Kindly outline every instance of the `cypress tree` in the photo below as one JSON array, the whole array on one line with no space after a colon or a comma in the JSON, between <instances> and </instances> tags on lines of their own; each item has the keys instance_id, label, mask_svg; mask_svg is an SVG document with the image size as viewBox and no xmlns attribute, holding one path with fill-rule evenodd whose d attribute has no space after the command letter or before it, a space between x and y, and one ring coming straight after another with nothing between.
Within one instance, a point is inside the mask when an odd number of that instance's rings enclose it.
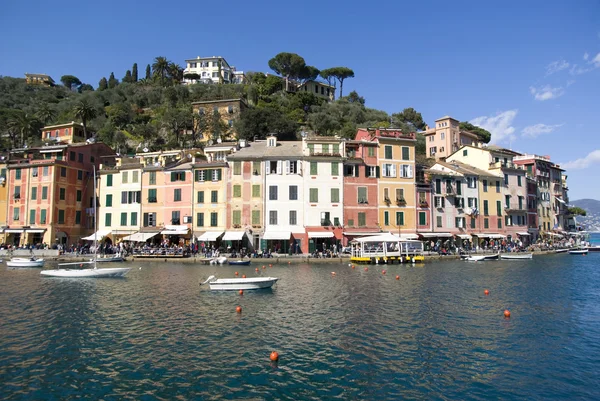
<instances>
[{"instance_id":1,"label":"cypress tree","mask_svg":"<svg viewBox=\"0 0 600 401\"><path fill-rule=\"evenodd\" d=\"M146 80L151 80L151 68L149 63L146 68L146 72L145 77Z\"/></svg>"},{"instance_id":2,"label":"cypress tree","mask_svg":"<svg viewBox=\"0 0 600 401\"><path fill-rule=\"evenodd\" d=\"M138 80L138 68L137 63L134 63L132 69L132 82L137 82Z\"/></svg>"},{"instance_id":3,"label":"cypress tree","mask_svg":"<svg viewBox=\"0 0 600 401\"><path fill-rule=\"evenodd\" d=\"M128 83L133 82L132 79L132 74L130 70L127 70L125 76L122 80L122 82L126 82Z\"/></svg>"},{"instance_id":4,"label":"cypress tree","mask_svg":"<svg viewBox=\"0 0 600 401\"><path fill-rule=\"evenodd\" d=\"M110 89L115 88L118 84L118 80L114 77L114 73L112 71L108 80L108 88Z\"/></svg>"},{"instance_id":5,"label":"cypress tree","mask_svg":"<svg viewBox=\"0 0 600 401\"><path fill-rule=\"evenodd\" d=\"M98 89L99 91L106 90L108 87L107 79L104 76L99 82Z\"/></svg>"}]
</instances>

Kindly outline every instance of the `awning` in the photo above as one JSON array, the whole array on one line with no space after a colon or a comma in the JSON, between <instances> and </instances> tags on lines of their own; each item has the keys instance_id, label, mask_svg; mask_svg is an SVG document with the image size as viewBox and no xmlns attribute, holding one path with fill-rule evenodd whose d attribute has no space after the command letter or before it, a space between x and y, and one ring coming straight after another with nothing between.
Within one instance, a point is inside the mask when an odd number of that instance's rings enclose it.
<instances>
[{"instance_id":1,"label":"awning","mask_svg":"<svg viewBox=\"0 0 600 401\"><path fill-rule=\"evenodd\" d=\"M189 232L189 230L164 230L160 232L163 235L187 235Z\"/></svg>"},{"instance_id":2,"label":"awning","mask_svg":"<svg viewBox=\"0 0 600 401\"><path fill-rule=\"evenodd\" d=\"M343 232L343 235L350 236L361 236L378 235L382 233L378 231L376 232Z\"/></svg>"},{"instance_id":3,"label":"awning","mask_svg":"<svg viewBox=\"0 0 600 401\"><path fill-rule=\"evenodd\" d=\"M289 240L291 236L291 231L266 231L263 235L263 240Z\"/></svg>"},{"instance_id":4,"label":"awning","mask_svg":"<svg viewBox=\"0 0 600 401\"><path fill-rule=\"evenodd\" d=\"M517 235L524 236L530 236L530 234L526 232L517 232Z\"/></svg>"},{"instance_id":5,"label":"awning","mask_svg":"<svg viewBox=\"0 0 600 401\"><path fill-rule=\"evenodd\" d=\"M123 241L144 242L145 242L149 239L161 233L159 232L137 232L139 233L132 234L126 237L122 238Z\"/></svg>"},{"instance_id":6,"label":"awning","mask_svg":"<svg viewBox=\"0 0 600 401\"><path fill-rule=\"evenodd\" d=\"M470 239L472 238L471 235L465 234L456 234L456 236L462 239Z\"/></svg>"},{"instance_id":7,"label":"awning","mask_svg":"<svg viewBox=\"0 0 600 401\"><path fill-rule=\"evenodd\" d=\"M401 240L417 240L419 236L416 234L401 234L400 237Z\"/></svg>"},{"instance_id":8,"label":"awning","mask_svg":"<svg viewBox=\"0 0 600 401\"><path fill-rule=\"evenodd\" d=\"M26 233L43 233L47 230L45 229L40 228L38 229L25 229Z\"/></svg>"},{"instance_id":9,"label":"awning","mask_svg":"<svg viewBox=\"0 0 600 401\"><path fill-rule=\"evenodd\" d=\"M310 238L330 238L334 237L334 233L332 232L308 232L309 239Z\"/></svg>"},{"instance_id":10,"label":"awning","mask_svg":"<svg viewBox=\"0 0 600 401\"><path fill-rule=\"evenodd\" d=\"M104 237L111 233L111 230L98 230L97 232L89 236L81 238L83 240L92 241L96 240L100 241Z\"/></svg>"},{"instance_id":11,"label":"awning","mask_svg":"<svg viewBox=\"0 0 600 401\"><path fill-rule=\"evenodd\" d=\"M448 238L452 237L452 234L450 233L446 233L441 232L437 233L420 233L418 234L426 238L433 238L437 237L442 238Z\"/></svg>"},{"instance_id":12,"label":"awning","mask_svg":"<svg viewBox=\"0 0 600 401\"><path fill-rule=\"evenodd\" d=\"M485 233L481 233L479 234L472 234L474 235L481 238L500 239L506 238L506 236L499 234Z\"/></svg>"},{"instance_id":13,"label":"awning","mask_svg":"<svg viewBox=\"0 0 600 401\"><path fill-rule=\"evenodd\" d=\"M245 231L226 231L222 239L222 240L231 241L241 241L245 235Z\"/></svg>"},{"instance_id":14,"label":"awning","mask_svg":"<svg viewBox=\"0 0 600 401\"><path fill-rule=\"evenodd\" d=\"M213 242L217 240L223 233L223 231L208 231L204 233L198 238L198 241L204 241Z\"/></svg>"},{"instance_id":15,"label":"awning","mask_svg":"<svg viewBox=\"0 0 600 401\"><path fill-rule=\"evenodd\" d=\"M54 153L63 152L64 148L60 148L58 149L43 149L38 152L42 153Z\"/></svg>"},{"instance_id":16,"label":"awning","mask_svg":"<svg viewBox=\"0 0 600 401\"><path fill-rule=\"evenodd\" d=\"M6 233L22 233L24 230L25 229L19 228L20 229L12 228L8 228L3 231Z\"/></svg>"},{"instance_id":17,"label":"awning","mask_svg":"<svg viewBox=\"0 0 600 401\"><path fill-rule=\"evenodd\" d=\"M128 235L134 233L135 230L112 230L111 233L113 235Z\"/></svg>"},{"instance_id":18,"label":"awning","mask_svg":"<svg viewBox=\"0 0 600 401\"><path fill-rule=\"evenodd\" d=\"M555 199L561 203L566 204L566 202L561 199L557 197Z\"/></svg>"}]
</instances>

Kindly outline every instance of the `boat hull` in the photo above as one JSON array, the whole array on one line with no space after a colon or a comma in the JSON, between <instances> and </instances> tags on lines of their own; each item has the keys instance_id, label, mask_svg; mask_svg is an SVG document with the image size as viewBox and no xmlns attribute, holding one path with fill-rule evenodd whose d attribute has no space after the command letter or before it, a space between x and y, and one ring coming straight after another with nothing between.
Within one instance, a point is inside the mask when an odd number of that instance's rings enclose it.
<instances>
[{"instance_id":1,"label":"boat hull","mask_svg":"<svg viewBox=\"0 0 600 401\"><path fill-rule=\"evenodd\" d=\"M587 255L588 251L589 250L586 249L582 250L571 250L570 249L569 254L576 255Z\"/></svg>"},{"instance_id":2,"label":"boat hull","mask_svg":"<svg viewBox=\"0 0 600 401\"><path fill-rule=\"evenodd\" d=\"M100 258L96 259L96 262L99 263L118 262L123 262L126 260L122 257L107 257L105 258Z\"/></svg>"},{"instance_id":3,"label":"boat hull","mask_svg":"<svg viewBox=\"0 0 600 401\"><path fill-rule=\"evenodd\" d=\"M501 257L500 258L504 260L528 260L533 258L533 254L503 254L499 256Z\"/></svg>"},{"instance_id":4,"label":"boat hull","mask_svg":"<svg viewBox=\"0 0 600 401\"><path fill-rule=\"evenodd\" d=\"M63 269L45 270L41 271L41 275L48 277L79 278L106 278L123 277L132 269L128 268L101 268L99 269Z\"/></svg>"},{"instance_id":5,"label":"boat hull","mask_svg":"<svg viewBox=\"0 0 600 401\"><path fill-rule=\"evenodd\" d=\"M44 259L34 259L34 260L26 258L13 258L5 263L8 265L6 266L11 267L22 267L26 268L39 267L43 267L44 263Z\"/></svg>"},{"instance_id":6,"label":"boat hull","mask_svg":"<svg viewBox=\"0 0 600 401\"><path fill-rule=\"evenodd\" d=\"M250 265L251 261L249 260L245 260L247 261L228 261L229 265L238 265L245 266Z\"/></svg>"},{"instance_id":7,"label":"boat hull","mask_svg":"<svg viewBox=\"0 0 600 401\"><path fill-rule=\"evenodd\" d=\"M482 257L486 260L498 260L499 258L499 254L494 254L492 255L485 255Z\"/></svg>"},{"instance_id":8,"label":"boat hull","mask_svg":"<svg viewBox=\"0 0 600 401\"><path fill-rule=\"evenodd\" d=\"M470 256L463 259L467 261L473 261L475 262L489 260L491 259L488 259L484 256Z\"/></svg>"},{"instance_id":9,"label":"boat hull","mask_svg":"<svg viewBox=\"0 0 600 401\"><path fill-rule=\"evenodd\" d=\"M211 290L227 291L238 290L253 290L271 288L278 280L278 278L272 277L267 277L265 278L241 278L219 279L212 281L208 283Z\"/></svg>"}]
</instances>

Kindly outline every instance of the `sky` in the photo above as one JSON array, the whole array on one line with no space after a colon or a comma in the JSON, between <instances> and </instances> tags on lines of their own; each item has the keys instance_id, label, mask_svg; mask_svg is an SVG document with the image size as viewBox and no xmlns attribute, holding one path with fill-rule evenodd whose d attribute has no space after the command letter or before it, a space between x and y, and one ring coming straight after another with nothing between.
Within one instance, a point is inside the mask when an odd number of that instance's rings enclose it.
<instances>
[{"instance_id":1,"label":"sky","mask_svg":"<svg viewBox=\"0 0 600 401\"><path fill-rule=\"evenodd\" d=\"M98 2L67 0L18 2L14 0L4 0L0 17L0 76L23 77L25 72L50 74L57 82L64 75L73 75L97 88L99 80L113 72L120 80L136 61L140 76L158 55L184 66L186 59L202 56L222 56L239 70L269 72L268 60L280 52L297 53L319 69L345 65L355 71L355 78L344 81L344 94L354 90L366 99L367 106L393 113L410 106L421 112L428 125L446 115L481 126L492 132L492 142L520 152L548 156L567 170L570 199L591 198L600 199L600 185L596 185L600 163L600 47L600 4L599 0L529 1L371 1L341 0L290 2L272 1L182 2L110 0Z\"/></svg>"}]
</instances>

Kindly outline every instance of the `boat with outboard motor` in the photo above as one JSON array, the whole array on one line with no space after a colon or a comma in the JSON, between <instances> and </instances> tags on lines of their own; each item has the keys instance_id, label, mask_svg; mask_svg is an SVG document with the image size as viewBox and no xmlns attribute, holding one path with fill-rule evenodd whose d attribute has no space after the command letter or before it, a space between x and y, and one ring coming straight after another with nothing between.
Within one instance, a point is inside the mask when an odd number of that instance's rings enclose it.
<instances>
[{"instance_id":1,"label":"boat with outboard motor","mask_svg":"<svg viewBox=\"0 0 600 401\"><path fill-rule=\"evenodd\" d=\"M10 260L6 262L7 267L11 267L32 268L43 267L44 263L44 258L37 258L32 256L31 258L14 257L10 259Z\"/></svg>"},{"instance_id":2,"label":"boat with outboard motor","mask_svg":"<svg viewBox=\"0 0 600 401\"><path fill-rule=\"evenodd\" d=\"M533 254L531 253L523 253L516 252L512 253L500 254L500 259L505 260L529 260L533 258Z\"/></svg>"},{"instance_id":3,"label":"boat with outboard motor","mask_svg":"<svg viewBox=\"0 0 600 401\"><path fill-rule=\"evenodd\" d=\"M212 275L199 285L209 284L210 290L254 290L271 288L279 279L275 277L264 277L242 278L231 278L219 279Z\"/></svg>"}]
</instances>

